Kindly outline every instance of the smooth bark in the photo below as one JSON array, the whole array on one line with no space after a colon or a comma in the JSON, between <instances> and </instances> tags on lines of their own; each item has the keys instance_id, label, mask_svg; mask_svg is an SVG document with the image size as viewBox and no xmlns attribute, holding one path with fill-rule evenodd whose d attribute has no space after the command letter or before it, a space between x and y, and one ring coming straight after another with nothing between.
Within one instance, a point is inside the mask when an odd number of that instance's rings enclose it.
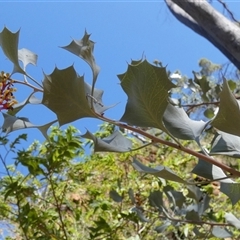
<instances>
[{"instance_id":1,"label":"smooth bark","mask_svg":"<svg viewBox=\"0 0 240 240\"><path fill-rule=\"evenodd\" d=\"M201 0L196 1L188 0L165 0L168 7L175 17L181 22L194 31L208 40L224 54L239 70L240 68L240 28L235 21L234 23L228 19L211 6L206 0Z\"/></svg>"}]
</instances>

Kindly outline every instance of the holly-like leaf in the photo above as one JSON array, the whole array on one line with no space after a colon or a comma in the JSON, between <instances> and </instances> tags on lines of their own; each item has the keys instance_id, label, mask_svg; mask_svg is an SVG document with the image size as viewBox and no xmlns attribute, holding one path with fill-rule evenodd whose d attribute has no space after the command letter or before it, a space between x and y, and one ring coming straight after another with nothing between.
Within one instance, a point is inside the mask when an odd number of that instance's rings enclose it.
<instances>
[{"instance_id":1,"label":"holly-like leaf","mask_svg":"<svg viewBox=\"0 0 240 240\"><path fill-rule=\"evenodd\" d=\"M213 120L211 124L214 127L224 132L235 135L240 136L240 110L239 106L240 102L236 100L234 96L231 92L228 85L227 81L224 79L223 84L223 89L221 93L220 94L220 105L219 110L216 116Z\"/></svg>"},{"instance_id":2,"label":"holly-like leaf","mask_svg":"<svg viewBox=\"0 0 240 240\"><path fill-rule=\"evenodd\" d=\"M157 191L151 192L149 196L149 201L150 205L156 208L161 211L163 206L163 193L158 190Z\"/></svg>"},{"instance_id":3,"label":"holly-like leaf","mask_svg":"<svg viewBox=\"0 0 240 240\"><path fill-rule=\"evenodd\" d=\"M24 71L26 70L26 66L29 64L36 65L38 56L36 54L25 48L21 48L23 49L18 50L18 59L23 62L23 67Z\"/></svg>"},{"instance_id":4,"label":"holly-like leaf","mask_svg":"<svg viewBox=\"0 0 240 240\"><path fill-rule=\"evenodd\" d=\"M169 202L172 202L175 208L176 206L180 209L182 208L183 204L185 201L186 200L185 197L182 192L176 191L170 186L165 186L167 187L164 187L163 191L164 191L169 200Z\"/></svg>"},{"instance_id":5,"label":"holly-like leaf","mask_svg":"<svg viewBox=\"0 0 240 240\"><path fill-rule=\"evenodd\" d=\"M163 116L163 121L165 125L165 126L172 135L177 138L185 140L195 140L199 145L200 143L200 137L203 131L206 127L208 124L208 122L198 121L191 120L186 113L183 108L176 107L172 106L174 105L168 104Z\"/></svg>"},{"instance_id":6,"label":"holly-like leaf","mask_svg":"<svg viewBox=\"0 0 240 240\"><path fill-rule=\"evenodd\" d=\"M150 222L150 220L145 217L142 210L141 209L137 207L133 207L131 210L131 211L136 213L136 214L142 223L143 222Z\"/></svg>"},{"instance_id":7,"label":"holly-like leaf","mask_svg":"<svg viewBox=\"0 0 240 240\"><path fill-rule=\"evenodd\" d=\"M240 229L240 220L235 217L232 213L225 213L225 216L226 222L232 225L238 229Z\"/></svg>"},{"instance_id":8,"label":"holly-like leaf","mask_svg":"<svg viewBox=\"0 0 240 240\"><path fill-rule=\"evenodd\" d=\"M96 64L95 59L93 55L94 47L94 42L90 40L90 34L88 34L85 30L85 33L82 39L80 40L73 40L69 45L62 47L64 49L76 55L86 61L90 66L92 70L93 74L93 87L95 83L98 75L100 71L100 67Z\"/></svg>"},{"instance_id":9,"label":"holly-like leaf","mask_svg":"<svg viewBox=\"0 0 240 240\"><path fill-rule=\"evenodd\" d=\"M154 230L158 232L159 233L160 233L164 232L166 228L172 224L173 223L169 220L164 221L164 224L161 225L154 228Z\"/></svg>"},{"instance_id":10,"label":"holly-like leaf","mask_svg":"<svg viewBox=\"0 0 240 240\"><path fill-rule=\"evenodd\" d=\"M213 226L212 231L212 233L215 237L223 239L227 238L231 238L233 236L231 232L230 232L225 228L224 228L217 226Z\"/></svg>"},{"instance_id":11,"label":"holly-like leaf","mask_svg":"<svg viewBox=\"0 0 240 240\"><path fill-rule=\"evenodd\" d=\"M228 196L232 203L232 205L235 205L240 199L240 183L238 183L231 181L227 181L225 180L220 182L220 191L224 193L224 194Z\"/></svg>"},{"instance_id":12,"label":"holly-like leaf","mask_svg":"<svg viewBox=\"0 0 240 240\"><path fill-rule=\"evenodd\" d=\"M122 116L121 121L125 122L132 125L143 127L152 127L162 129L163 131L167 131L162 121L163 115L168 104L168 95L169 90L175 86L168 78L165 68L153 66L145 60L135 65L133 64L128 65L128 68L126 73L118 75L118 76L121 81L121 85L123 89L126 93L128 97L128 99L124 115Z\"/></svg>"},{"instance_id":13,"label":"holly-like leaf","mask_svg":"<svg viewBox=\"0 0 240 240\"><path fill-rule=\"evenodd\" d=\"M200 189L200 188L194 185L188 185L187 188L188 189L188 193L187 197L191 198L196 200L196 202L199 202L201 198L202 200L203 196L203 192Z\"/></svg>"},{"instance_id":14,"label":"holly-like leaf","mask_svg":"<svg viewBox=\"0 0 240 240\"><path fill-rule=\"evenodd\" d=\"M41 100L37 98L36 98L32 93L29 97L20 103L14 104L12 108L13 109L8 110L7 114L14 116L15 115L26 105L29 103L32 104L41 104L42 100Z\"/></svg>"},{"instance_id":15,"label":"holly-like leaf","mask_svg":"<svg viewBox=\"0 0 240 240\"><path fill-rule=\"evenodd\" d=\"M114 201L119 203L122 202L123 198L124 197L120 196L116 190L111 190L109 193L110 198L114 200Z\"/></svg>"},{"instance_id":16,"label":"holly-like leaf","mask_svg":"<svg viewBox=\"0 0 240 240\"><path fill-rule=\"evenodd\" d=\"M144 165L138 161L139 160L134 159L132 164L133 166L138 172L143 173L154 175L154 176L162 178L168 180L185 184L187 184L187 182L182 179L175 174L172 170L167 167L163 166L158 166L154 168L151 168Z\"/></svg>"},{"instance_id":17,"label":"holly-like leaf","mask_svg":"<svg viewBox=\"0 0 240 240\"><path fill-rule=\"evenodd\" d=\"M215 136L212 142L212 147L210 153L210 154L215 155L223 155L230 156L236 158L240 158L240 137L230 134L220 131L218 131L215 135Z\"/></svg>"},{"instance_id":18,"label":"holly-like leaf","mask_svg":"<svg viewBox=\"0 0 240 240\"><path fill-rule=\"evenodd\" d=\"M47 131L50 126L58 120L56 120L51 122L47 124L40 126L35 125L30 122L27 118L20 118L15 116L9 115L5 113L2 113L4 118L4 122L2 127L3 131L7 133L7 134L14 131L29 128L38 128L44 136L46 138L48 138Z\"/></svg>"},{"instance_id":19,"label":"holly-like leaf","mask_svg":"<svg viewBox=\"0 0 240 240\"><path fill-rule=\"evenodd\" d=\"M57 122L57 120L53 120L55 121L52 121L46 124L41 126L37 126L37 127L39 130L43 135L46 139L48 139L48 135L47 132L50 127L55 123Z\"/></svg>"},{"instance_id":20,"label":"holly-like leaf","mask_svg":"<svg viewBox=\"0 0 240 240\"><path fill-rule=\"evenodd\" d=\"M131 151L132 147L132 141L127 138L124 136L118 131L113 132L111 135L105 138L101 139L96 137L91 133L88 131L81 137L87 138L93 140L94 144L94 151L97 152L126 152Z\"/></svg>"},{"instance_id":21,"label":"holly-like leaf","mask_svg":"<svg viewBox=\"0 0 240 240\"><path fill-rule=\"evenodd\" d=\"M14 116L9 115L5 113L2 113L4 118L4 122L2 127L3 131L7 133L7 134L13 131L22 129L27 128L34 128L37 126L33 124L26 118L21 118Z\"/></svg>"},{"instance_id":22,"label":"holly-like leaf","mask_svg":"<svg viewBox=\"0 0 240 240\"><path fill-rule=\"evenodd\" d=\"M192 209L191 207L191 209L187 209L186 218L187 220L196 221L200 221L200 218L198 212L197 205L193 205L196 206L196 209ZM189 206L192 207L192 205Z\"/></svg>"},{"instance_id":23,"label":"holly-like leaf","mask_svg":"<svg viewBox=\"0 0 240 240\"><path fill-rule=\"evenodd\" d=\"M4 28L0 34L0 45L6 57L14 64L14 68L13 69L12 74L18 72L23 74L25 73L21 67L20 67L18 59L18 46L19 34L20 30L19 30L15 33L13 33L10 31L5 27Z\"/></svg>"},{"instance_id":24,"label":"holly-like leaf","mask_svg":"<svg viewBox=\"0 0 240 240\"><path fill-rule=\"evenodd\" d=\"M72 65L68 68L60 70L55 68L52 74L45 76L43 83L44 90L42 103L47 107L53 111L57 116L60 126L67 123L74 121L81 118L88 117L95 118L96 116L94 110L99 114L103 114L103 112L109 107L104 107L102 103L101 98L103 93L101 90L95 89L92 97L91 93L90 88L88 84L84 82L83 76L79 76L76 72ZM92 110L89 103L91 98L93 102L93 108Z\"/></svg>"},{"instance_id":25,"label":"holly-like leaf","mask_svg":"<svg viewBox=\"0 0 240 240\"><path fill-rule=\"evenodd\" d=\"M197 164L192 171L192 173L197 174L199 176L203 177L207 179L213 180L223 178L227 177L226 176L226 175L221 168L218 167L212 164L207 162L200 159L199 159Z\"/></svg>"}]
</instances>

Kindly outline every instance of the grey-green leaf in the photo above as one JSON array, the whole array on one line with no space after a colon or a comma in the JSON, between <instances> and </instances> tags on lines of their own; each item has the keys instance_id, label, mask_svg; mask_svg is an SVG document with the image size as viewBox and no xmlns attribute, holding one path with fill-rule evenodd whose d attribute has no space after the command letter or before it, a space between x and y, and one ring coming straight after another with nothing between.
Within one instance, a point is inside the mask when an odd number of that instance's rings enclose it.
<instances>
[{"instance_id":1,"label":"grey-green leaf","mask_svg":"<svg viewBox=\"0 0 240 240\"><path fill-rule=\"evenodd\" d=\"M91 95L91 92L88 93L89 85L84 82L84 78L78 75L72 65L68 68L60 70L55 68L52 74L45 76L43 83L44 90L42 103L51 110L57 115L60 126L67 123L74 121L81 118L88 117L96 117L93 110L90 106L89 103L88 95ZM101 105L97 100L93 105ZM97 106L98 109L102 106Z\"/></svg>"},{"instance_id":2,"label":"grey-green leaf","mask_svg":"<svg viewBox=\"0 0 240 240\"><path fill-rule=\"evenodd\" d=\"M232 237L232 233L230 232L225 228L224 228L217 226L213 226L212 231L212 233L215 237L225 239L223 238L228 238Z\"/></svg>"},{"instance_id":3,"label":"grey-green leaf","mask_svg":"<svg viewBox=\"0 0 240 240\"><path fill-rule=\"evenodd\" d=\"M235 98L231 91L230 90L227 82L224 78L223 85L223 89L221 93L220 94L220 105L219 110L216 116L213 120L211 124L214 127L224 132L235 135L240 136L240 110L239 106L240 102L237 100Z\"/></svg>"},{"instance_id":4,"label":"grey-green leaf","mask_svg":"<svg viewBox=\"0 0 240 240\"><path fill-rule=\"evenodd\" d=\"M29 128L38 128L44 136L46 138L48 138L47 131L49 127L57 121L57 120L51 122L47 124L40 126L35 125L30 122L27 118L22 118L6 114L7 113L2 113L4 118L4 122L2 127L3 131L7 133L7 134L14 131Z\"/></svg>"},{"instance_id":5,"label":"grey-green leaf","mask_svg":"<svg viewBox=\"0 0 240 240\"><path fill-rule=\"evenodd\" d=\"M163 206L163 193L158 190L156 191L154 191L150 193L149 197L149 201L150 205L158 209L159 210L161 210Z\"/></svg>"},{"instance_id":6,"label":"grey-green leaf","mask_svg":"<svg viewBox=\"0 0 240 240\"><path fill-rule=\"evenodd\" d=\"M114 133L105 138L101 139L96 137L91 133L88 131L81 137L87 138L93 140L94 144L94 151L97 152L124 152L131 151L132 147L132 141L127 138L124 136L118 131L112 132Z\"/></svg>"},{"instance_id":7,"label":"grey-green leaf","mask_svg":"<svg viewBox=\"0 0 240 240\"><path fill-rule=\"evenodd\" d=\"M139 218L141 222L150 222L150 220L145 217L142 210L141 209L137 207L133 207L131 210L131 211L136 213L136 214Z\"/></svg>"},{"instance_id":8,"label":"grey-green leaf","mask_svg":"<svg viewBox=\"0 0 240 240\"><path fill-rule=\"evenodd\" d=\"M238 229L240 229L240 220L235 217L232 213L225 213L225 216L226 222L232 225Z\"/></svg>"},{"instance_id":9,"label":"grey-green leaf","mask_svg":"<svg viewBox=\"0 0 240 240\"><path fill-rule=\"evenodd\" d=\"M20 30L19 30L15 33L13 33L10 31L5 27L4 28L0 34L0 45L6 57L14 64L14 68L13 69L12 74L18 72L23 74L25 73L21 67L20 67L18 59L18 46L19 34Z\"/></svg>"},{"instance_id":10,"label":"grey-green leaf","mask_svg":"<svg viewBox=\"0 0 240 240\"><path fill-rule=\"evenodd\" d=\"M120 196L116 190L111 190L109 193L110 198L114 200L114 201L119 203L122 202L123 199L122 196Z\"/></svg>"},{"instance_id":11,"label":"grey-green leaf","mask_svg":"<svg viewBox=\"0 0 240 240\"><path fill-rule=\"evenodd\" d=\"M23 49L18 50L18 59L23 62L23 67L24 71L26 70L26 66L29 64L35 65L37 64L37 60L38 56L36 54L25 48L21 48Z\"/></svg>"},{"instance_id":12,"label":"grey-green leaf","mask_svg":"<svg viewBox=\"0 0 240 240\"><path fill-rule=\"evenodd\" d=\"M197 164L192 171L192 173L194 173L205 178L210 179L212 180L226 177L225 173L223 172L221 168L218 167L200 159L199 159Z\"/></svg>"},{"instance_id":13,"label":"grey-green leaf","mask_svg":"<svg viewBox=\"0 0 240 240\"><path fill-rule=\"evenodd\" d=\"M168 78L165 68L153 66L145 60L135 65L131 64L128 67L127 71L123 74L117 75L121 82L121 85L128 97L126 108L121 120L122 121L132 125L143 127L152 127L161 129L166 132L166 129L162 121L163 115L168 104L168 95L169 90L175 86Z\"/></svg>"},{"instance_id":14,"label":"grey-green leaf","mask_svg":"<svg viewBox=\"0 0 240 240\"><path fill-rule=\"evenodd\" d=\"M187 184L188 183L181 178L176 175L172 170L167 167L163 166L158 166L154 168L151 168L144 165L138 161L139 160L134 159L132 164L135 169L139 172L141 173L145 173L153 175L157 177L163 178L164 179L173 181L185 184Z\"/></svg>"},{"instance_id":15,"label":"grey-green leaf","mask_svg":"<svg viewBox=\"0 0 240 240\"><path fill-rule=\"evenodd\" d=\"M15 115L26 105L29 103L32 104L41 104L42 100L39 99L34 96L36 95L33 95L33 92L29 97L20 103L15 104L12 109L8 110L7 114L14 116Z\"/></svg>"},{"instance_id":16,"label":"grey-green leaf","mask_svg":"<svg viewBox=\"0 0 240 240\"><path fill-rule=\"evenodd\" d=\"M227 181L225 180L220 182L220 191L224 193L224 194L228 196L232 203L232 205L235 205L240 199L240 183L238 183L231 181Z\"/></svg>"},{"instance_id":17,"label":"grey-green leaf","mask_svg":"<svg viewBox=\"0 0 240 240\"><path fill-rule=\"evenodd\" d=\"M166 228L172 224L173 223L169 220L167 220L164 222L165 223L161 225L154 228L154 230L158 232L159 233L160 233L164 232Z\"/></svg>"},{"instance_id":18,"label":"grey-green leaf","mask_svg":"<svg viewBox=\"0 0 240 240\"><path fill-rule=\"evenodd\" d=\"M198 121L191 120L186 113L183 108L176 107L172 106L174 105L168 104L163 116L163 121L165 125L168 130L174 137L185 140L195 140L199 145L200 143L200 138L201 134L208 124L208 122Z\"/></svg>"},{"instance_id":19,"label":"grey-green leaf","mask_svg":"<svg viewBox=\"0 0 240 240\"><path fill-rule=\"evenodd\" d=\"M240 137L230 134L220 131L218 131L215 135L215 136L212 142L212 147L210 153L212 155L223 155L230 156L236 158L240 158Z\"/></svg>"},{"instance_id":20,"label":"grey-green leaf","mask_svg":"<svg viewBox=\"0 0 240 240\"><path fill-rule=\"evenodd\" d=\"M73 40L69 45L62 47L64 49L80 57L86 61L90 66L92 70L93 74L93 87L95 83L99 72L100 72L100 67L96 64L95 59L93 55L94 47L94 42L90 40L90 34L88 34L85 30L85 33L82 39L80 40Z\"/></svg>"}]
</instances>

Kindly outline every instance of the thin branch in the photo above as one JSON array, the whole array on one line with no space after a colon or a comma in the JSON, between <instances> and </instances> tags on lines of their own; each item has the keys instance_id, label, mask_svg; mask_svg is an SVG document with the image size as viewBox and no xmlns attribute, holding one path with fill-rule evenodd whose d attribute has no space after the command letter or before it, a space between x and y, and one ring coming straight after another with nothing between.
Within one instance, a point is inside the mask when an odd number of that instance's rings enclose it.
<instances>
[{"instance_id":1,"label":"thin branch","mask_svg":"<svg viewBox=\"0 0 240 240\"><path fill-rule=\"evenodd\" d=\"M240 177L240 172L218 161L213 158L202 153L197 152L191 149L185 147L181 145L161 139L146 132L138 128L116 121L109 119L99 114L95 113L98 118L109 123L114 124L120 128L124 128L137 133L152 140L152 143L160 143L174 148L180 151L186 152L187 153L198 158L216 166L227 172L231 174L231 177Z\"/></svg>"},{"instance_id":2,"label":"thin branch","mask_svg":"<svg viewBox=\"0 0 240 240\"><path fill-rule=\"evenodd\" d=\"M68 239L68 237L65 227L61 211L61 206L58 201L58 199L55 193L54 186L52 179L52 178L51 174L48 179L50 183L53 195L53 197L56 203L58 215L59 215L59 219L61 223L61 227L63 231L64 236L66 240Z\"/></svg>"},{"instance_id":3,"label":"thin branch","mask_svg":"<svg viewBox=\"0 0 240 240\"><path fill-rule=\"evenodd\" d=\"M230 16L232 20L236 22L236 23L240 23L239 22L234 16L232 12L228 7L226 3L221 0L218 0L219 4L220 3Z\"/></svg>"},{"instance_id":4,"label":"thin branch","mask_svg":"<svg viewBox=\"0 0 240 240\"><path fill-rule=\"evenodd\" d=\"M13 82L14 83L22 84L31 88L35 91L33 92L43 92L43 89L41 88L39 88L27 82L19 81L21 80L11 79Z\"/></svg>"}]
</instances>

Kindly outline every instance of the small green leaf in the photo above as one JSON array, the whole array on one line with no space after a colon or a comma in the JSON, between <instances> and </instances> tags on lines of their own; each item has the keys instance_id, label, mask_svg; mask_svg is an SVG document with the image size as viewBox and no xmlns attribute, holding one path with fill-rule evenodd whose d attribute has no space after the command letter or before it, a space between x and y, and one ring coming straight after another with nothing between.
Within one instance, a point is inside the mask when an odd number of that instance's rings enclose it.
<instances>
[{"instance_id":1,"label":"small green leaf","mask_svg":"<svg viewBox=\"0 0 240 240\"><path fill-rule=\"evenodd\" d=\"M194 77L194 82L199 85L204 95L208 92L211 88L209 84L209 82L206 76L202 76L197 73L193 71Z\"/></svg>"},{"instance_id":2,"label":"small green leaf","mask_svg":"<svg viewBox=\"0 0 240 240\"><path fill-rule=\"evenodd\" d=\"M240 136L240 110L239 106L240 102L239 101L235 99L234 95L232 94L230 90L227 82L224 78L223 85L223 89L220 95L220 105L219 110L216 116L213 120L211 124L214 127L224 132L235 135Z\"/></svg>"},{"instance_id":3,"label":"small green leaf","mask_svg":"<svg viewBox=\"0 0 240 240\"><path fill-rule=\"evenodd\" d=\"M119 131L114 131L110 136L101 139L96 137L91 133L88 131L81 137L87 138L93 140L94 144L94 151L97 152L126 152L131 151L132 147L132 141L127 138L120 133Z\"/></svg>"},{"instance_id":4,"label":"small green leaf","mask_svg":"<svg viewBox=\"0 0 240 240\"><path fill-rule=\"evenodd\" d=\"M161 129L166 132L166 129L162 122L162 118L168 103L169 90L175 86L168 78L165 68L157 67L152 65L145 60L135 65L131 64L128 67L127 72L118 76L121 82L121 86L126 93L128 97L128 99L124 115L122 116L121 121L125 122L132 125L143 127L152 127Z\"/></svg>"},{"instance_id":5,"label":"small green leaf","mask_svg":"<svg viewBox=\"0 0 240 240\"><path fill-rule=\"evenodd\" d=\"M228 85L231 91L234 91L235 90L237 86L236 82L232 80L228 80Z\"/></svg>"},{"instance_id":6,"label":"small green leaf","mask_svg":"<svg viewBox=\"0 0 240 240\"><path fill-rule=\"evenodd\" d=\"M214 109L212 108L207 108L204 112L204 116L208 118L208 119L212 119L215 115L214 113Z\"/></svg>"}]
</instances>

